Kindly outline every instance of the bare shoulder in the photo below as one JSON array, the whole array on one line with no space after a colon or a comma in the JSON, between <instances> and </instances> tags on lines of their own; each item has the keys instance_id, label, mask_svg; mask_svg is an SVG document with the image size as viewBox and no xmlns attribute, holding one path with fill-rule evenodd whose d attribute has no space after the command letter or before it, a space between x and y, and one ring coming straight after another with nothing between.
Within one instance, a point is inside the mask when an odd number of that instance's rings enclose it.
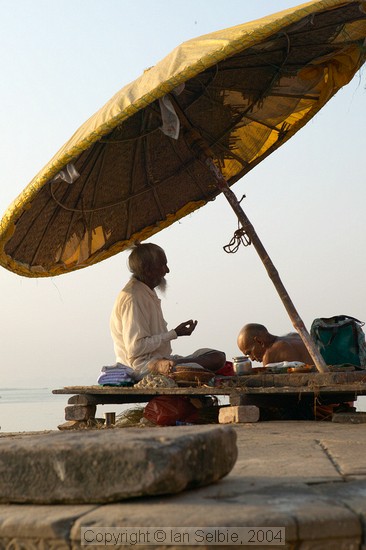
<instances>
[{"instance_id":1,"label":"bare shoulder","mask_svg":"<svg viewBox=\"0 0 366 550\"><path fill-rule=\"evenodd\" d=\"M287 361L292 348L291 344L285 340L279 339L274 342L271 347L267 349L266 353L264 354L263 361L264 364L273 363L277 363L281 361Z\"/></svg>"},{"instance_id":2,"label":"bare shoulder","mask_svg":"<svg viewBox=\"0 0 366 550\"><path fill-rule=\"evenodd\" d=\"M291 338L279 337L266 352L263 358L264 364L287 361L299 360L297 345L293 345L297 342Z\"/></svg>"}]
</instances>

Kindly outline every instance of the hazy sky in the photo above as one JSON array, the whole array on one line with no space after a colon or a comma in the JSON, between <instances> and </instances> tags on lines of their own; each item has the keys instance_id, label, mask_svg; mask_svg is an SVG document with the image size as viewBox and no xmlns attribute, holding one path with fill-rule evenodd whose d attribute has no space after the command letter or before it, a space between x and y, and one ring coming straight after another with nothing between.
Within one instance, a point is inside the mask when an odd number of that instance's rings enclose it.
<instances>
[{"instance_id":1,"label":"hazy sky","mask_svg":"<svg viewBox=\"0 0 366 550\"><path fill-rule=\"evenodd\" d=\"M0 0L0 74L0 154L1 158L0 201L1 215L12 201L80 125L122 87L156 63L178 44L192 37L242 23L296 5L296 0L140 0ZM365 77L360 73L299 133L233 187L237 196L247 195L242 205L276 266L293 301L308 328L314 318L346 313L366 321L365 296L366 292L365 223L366 186L363 160L365 148ZM22 386L59 386L95 383L101 366L115 362L109 330L109 316L116 295L129 277L125 252L95 266L55 278L27 279L0 268L1 387ZM246 322L261 322L277 335L292 330L291 322L254 249L250 247L228 256L223 250L237 227L235 215L224 198L220 198L150 239L166 249L170 270L167 293L163 300L164 313L170 329L190 317L198 320L198 327L191 337L183 337L173 342L174 352L184 354L200 347L215 347L226 352L228 358L240 354L235 342L238 332Z\"/></svg>"}]
</instances>

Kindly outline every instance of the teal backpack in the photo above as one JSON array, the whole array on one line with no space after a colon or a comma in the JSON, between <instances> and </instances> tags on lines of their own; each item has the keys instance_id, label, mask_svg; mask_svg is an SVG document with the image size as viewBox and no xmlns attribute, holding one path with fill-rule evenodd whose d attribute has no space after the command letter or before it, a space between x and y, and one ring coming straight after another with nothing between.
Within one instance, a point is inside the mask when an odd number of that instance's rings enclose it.
<instances>
[{"instance_id":1,"label":"teal backpack","mask_svg":"<svg viewBox=\"0 0 366 550\"><path fill-rule=\"evenodd\" d=\"M324 360L327 365L352 365L366 370L366 348L365 335L362 329L364 323L352 317L344 315L340 315L329 318L319 318L314 320L311 326L310 334L319 350Z\"/></svg>"}]
</instances>

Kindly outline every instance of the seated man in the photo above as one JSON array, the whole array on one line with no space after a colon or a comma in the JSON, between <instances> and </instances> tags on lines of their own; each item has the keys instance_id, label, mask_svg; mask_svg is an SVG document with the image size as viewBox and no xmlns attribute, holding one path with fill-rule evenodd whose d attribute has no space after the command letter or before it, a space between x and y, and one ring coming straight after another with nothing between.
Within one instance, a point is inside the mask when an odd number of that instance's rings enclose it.
<instances>
[{"instance_id":1,"label":"seated man","mask_svg":"<svg viewBox=\"0 0 366 550\"><path fill-rule=\"evenodd\" d=\"M224 366L226 359L224 352L208 349L198 350L191 355L184 357L172 355L171 341L179 337L191 335L197 325L197 321L189 320L178 325L175 329L169 330L163 316L160 300L155 291L155 287L164 291L166 283L165 276L169 272L166 255L161 247L151 243L136 245L130 254L128 262L132 277L118 295L113 308L110 321L110 327L117 362L133 367L139 379L150 373L166 375L174 369L175 365L181 364L194 363L214 372Z\"/></svg>"},{"instance_id":2,"label":"seated man","mask_svg":"<svg viewBox=\"0 0 366 550\"><path fill-rule=\"evenodd\" d=\"M263 325L251 323L244 326L238 335L237 342L239 348L243 354L249 356L252 360L262 362L264 366L268 364L286 361L298 361L310 365L315 364L298 333L293 333L283 336L275 336L269 333Z\"/></svg>"}]
</instances>

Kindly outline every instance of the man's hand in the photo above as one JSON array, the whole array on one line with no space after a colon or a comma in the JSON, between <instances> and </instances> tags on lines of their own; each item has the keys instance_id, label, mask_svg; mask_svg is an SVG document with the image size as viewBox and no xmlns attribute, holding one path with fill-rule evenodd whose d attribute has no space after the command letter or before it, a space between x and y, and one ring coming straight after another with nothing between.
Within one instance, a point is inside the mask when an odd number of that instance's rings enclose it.
<instances>
[{"instance_id":1,"label":"man's hand","mask_svg":"<svg viewBox=\"0 0 366 550\"><path fill-rule=\"evenodd\" d=\"M178 337L181 336L191 335L191 334L194 330L195 329L197 324L197 320L193 321L191 318L191 320L184 322L180 324L174 329Z\"/></svg>"}]
</instances>

